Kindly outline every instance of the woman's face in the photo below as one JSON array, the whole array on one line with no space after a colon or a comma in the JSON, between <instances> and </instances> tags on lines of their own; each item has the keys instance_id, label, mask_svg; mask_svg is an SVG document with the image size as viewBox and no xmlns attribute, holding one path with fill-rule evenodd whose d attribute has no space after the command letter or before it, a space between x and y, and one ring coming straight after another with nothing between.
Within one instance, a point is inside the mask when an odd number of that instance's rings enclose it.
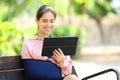
<instances>
[{"instance_id":1,"label":"woman's face","mask_svg":"<svg viewBox=\"0 0 120 80\"><path fill-rule=\"evenodd\" d=\"M51 32L53 28L55 19L54 15L50 12L47 12L43 14L42 17L41 16L39 20L36 19L36 21L38 25L39 29L38 27L38 34L42 34L40 35L44 36L48 35L46 36L50 35Z\"/></svg>"}]
</instances>

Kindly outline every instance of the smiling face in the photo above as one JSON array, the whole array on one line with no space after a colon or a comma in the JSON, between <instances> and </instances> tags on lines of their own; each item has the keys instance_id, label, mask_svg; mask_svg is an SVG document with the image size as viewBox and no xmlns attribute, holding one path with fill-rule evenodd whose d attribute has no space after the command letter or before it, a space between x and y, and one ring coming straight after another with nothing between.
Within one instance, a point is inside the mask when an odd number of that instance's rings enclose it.
<instances>
[{"instance_id":1,"label":"smiling face","mask_svg":"<svg viewBox=\"0 0 120 80\"><path fill-rule=\"evenodd\" d=\"M55 17L52 12L49 11L45 13L38 19L40 20L36 19L36 22L38 26L38 36L43 37L48 37L50 34L54 26L55 18Z\"/></svg>"}]
</instances>

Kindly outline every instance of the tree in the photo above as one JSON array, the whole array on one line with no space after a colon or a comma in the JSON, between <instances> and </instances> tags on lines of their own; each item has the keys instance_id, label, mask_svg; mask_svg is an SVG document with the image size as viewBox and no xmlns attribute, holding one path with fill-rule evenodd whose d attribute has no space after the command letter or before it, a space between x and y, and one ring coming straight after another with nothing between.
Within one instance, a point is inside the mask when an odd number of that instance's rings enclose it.
<instances>
[{"instance_id":1,"label":"tree","mask_svg":"<svg viewBox=\"0 0 120 80\"><path fill-rule=\"evenodd\" d=\"M19 13L20 15L25 8L27 4L28 5L32 0L27 1L29 0L1 0L0 3L3 5L0 7L4 8L4 6L7 6L8 8L8 12L10 12L6 15L8 16L8 20L9 20L14 17L18 15Z\"/></svg>"},{"instance_id":2,"label":"tree","mask_svg":"<svg viewBox=\"0 0 120 80\"><path fill-rule=\"evenodd\" d=\"M74 9L74 11L78 14L83 14L87 13L91 18L95 19L98 25L99 30L101 35L102 42L104 42L105 38L104 39L104 34L101 22L101 20L106 14L107 16L107 13L111 12L116 13L116 11L112 8L110 4L112 1L113 0L72 0L73 5Z\"/></svg>"},{"instance_id":3,"label":"tree","mask_svg":"<svg viewBox=\"0 0 120 80\"><path fill-rule=\"evenodd\" d=\"M14 17L18 16L18 15L23 13L24 12L30 14L35 15L35 13L36 13L38 8L42 5L44 4L52 6L56 11L58 15L63 16L65 13L66 15L67 9L67 7L66 7L68 4L68 0L51 0L53 1L47 0L0 0L0 8L1 6L3 10L5 6L5 9L7 6L7 10L6 13L7 11L6 17L7 15L6 21L7 19L10 20Z\"/></svg>"}]
</instances>

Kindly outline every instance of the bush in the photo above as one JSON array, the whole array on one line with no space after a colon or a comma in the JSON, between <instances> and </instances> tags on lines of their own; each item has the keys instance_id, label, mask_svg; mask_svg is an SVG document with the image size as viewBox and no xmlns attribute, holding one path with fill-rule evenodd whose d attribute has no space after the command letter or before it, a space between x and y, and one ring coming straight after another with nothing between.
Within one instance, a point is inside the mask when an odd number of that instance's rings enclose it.
<instances>
[{"instance_id":1,"label":"bush","mask_svg":"<svg viewBox=\"0 0 120 80\"><path fill-rule=\"evenodd\" d=\"M78 36L79 38L77 49L76 53L78 53L81 48L85 46L86 41L85 38L86 40L86 35L85 31L83 27L79 27L67 25L62 25L64 26L57 26L54 28L52 32L52 36Z\"/></svg>"},{"instance_id":2,"label":"bush","mask_svg":"<svg viewBox=\"0 0 120 80\"><path fill-rule=\"evenodd\" d=\"M8 21L9 17L9 7L4 6L4 8L3 6L0 10L0 19L2 22L7 21Z\"/></svg>"},{"instance_id":3,"label":"bush","mask_svg":"<svg viewBox=\"0 0 120 80\"><path fill-rule=\"evenodd\" d=\"M34 35L35 37L35 35L37 31L37 27L33 26L18 26L17 23L8 21L6 22L1 22L0 20L0 56L7 56L20 55L21 50L23 41L26 39L32 38ZM79 37L78 48L77 53L81 47L82 48L85 44L85 32L83 28L79 27L72 26L66 25L62 26L56 26L53 30L51 35L54 36L77 36Z\"/></svg>"},{"instance_id":4,"label":"bush","mask_svg":"<svg viewBox=\"0 0 120 80\"><path fill-rule=\"evenodd\" d=\"M12 22L2 22L4 23L0 22L0 56L5 56L6 55L7 56L12 55L16 55L18 53L21 46L21 44L22 36L20 36L22 33L18 27L17 29L16 23Z\"/></svg>"},{"instance_id":5,"label":"bush","mask_svg":"<svg viewBox=\"0 0 120 80\"><path fill-rule=\"evenodd\" d=\"M68 25L64 25L62 26L57 26L53 29L52 34L54 36L77 36L79 28L78 30L78 27Z\"/></svg>"},{"instance_id":6,"label":"bush","mask_svg":"<svg viewBox=\"0 0 120 80\"><path fill-rule=\"evenodd\" d=\"M33 26L26 27L28 26L24 27L25 26L18 26L17 23L8 21L4 22L0 22L0 56L7 56L16 55L20 55L21 50L23 41L25 41L23 40L34 36L35 30L36 28Z\"/></svg>"}]
</instances>

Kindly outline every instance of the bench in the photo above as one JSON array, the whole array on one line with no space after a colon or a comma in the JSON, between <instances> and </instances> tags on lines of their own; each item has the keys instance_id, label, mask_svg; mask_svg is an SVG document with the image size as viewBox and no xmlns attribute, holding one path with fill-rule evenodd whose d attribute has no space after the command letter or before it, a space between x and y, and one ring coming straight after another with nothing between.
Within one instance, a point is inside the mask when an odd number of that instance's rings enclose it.
<instances>
[{"instance_id":1,"label":"bench","mask_svg":"<svg viewBox=\"0 0 120 80\"><path fill-rule=\"evenodd\" d=\"M0 80L24 80L24 68L23 68L21 56L3 56L5 57L0 57ZM87 80L94 77L104 74L108 72L114 72L116 75L116 80L120 80L120 74L118 70L112 68L110 69L109 69L99 72L96 73L85 77L80 80ZM78 76L75 70L74 66L72 66L72 73Z\"/></svg>"},{"instance_id":2,"label":"bench","mask_svg":"<svg viewBox=\"0 0 120 80\"><path fill-rule=\"evenodd\" d=\"M24 68L23 68L21 56L3 56L5 57L0 57L0 80L24 80ZM76 75L77 75L75 69L73 65L72 69L72 73Z\"/></svg>"},{"instance_id":3,"label":"bench","mask_svg":"<svg viewBox=\"0 0 120 80\"><path fill-rule=\"evenodd\" d=\"M112 72L115 73L113 74L114 76L113 76L114 80L120 80L120 74L119 71L117 69L111 68L98 72L94 74L92 74L81 79L81 80L96 80L94 78L99 76L100 77L101 75L109 73L109 72ZM106 76L106 77L108 77ZM115 76L117 76L115 77ZM109 78L107 80L109 79ZM115 75L114 74L115 74ZM110 75L111 76L111 75ZM112 77L111 77L112 78ZM92 78L93 78L93 79ZM101 80L102 80L102 79Z\"/></svg>"}]
</instances>

